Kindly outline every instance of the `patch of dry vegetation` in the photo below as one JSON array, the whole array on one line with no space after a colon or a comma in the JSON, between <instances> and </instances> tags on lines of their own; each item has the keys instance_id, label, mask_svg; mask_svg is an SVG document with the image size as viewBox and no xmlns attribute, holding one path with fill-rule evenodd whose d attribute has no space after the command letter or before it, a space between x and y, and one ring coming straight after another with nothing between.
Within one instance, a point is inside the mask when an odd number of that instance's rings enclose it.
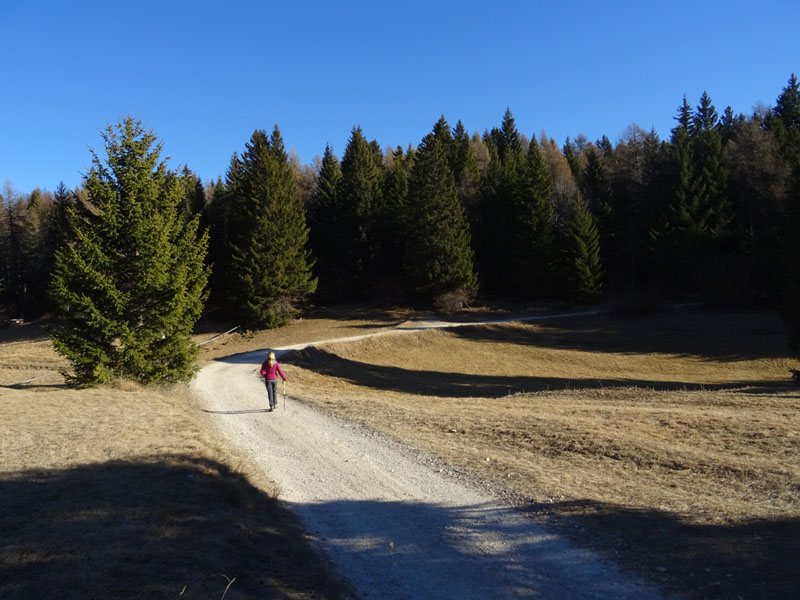
<instances>
[{"instance_id":1,"label":"patch of dry vegetation","mask_svg":"<svg viewBox=\"0 0 800 600\"><path fill-rule=\"evenodd\" d=\"M297 522L277 500L271 483L250 469L245 460L221 447L204 415L195 405L185 386L156 389L126 383L87 390L67 389L55 370L65 366L36 327L28 326L0 332L0 543L0 597L5 598L218 598L247 598L340 598L349 596L314 552ZM11 386L31 377L49 373L49 377L21 386Z\"/></svg>"},{"instance_id":2,"label":"patch of dry vegetation","mask_svg":"<svg viewBox=\"0 0 800 600\"><path fill-rule=\"evenodd\" d=\"M357 307L343 307L335 310L317 309L309 312L302 318L296 319L284 327L271 330L245 331L237 330L229 334L221 335L228 330L227 326L212 323L201 327L194 337L196 342L202 344L199 358L201 364L207 361L239 353L331 339L345 338L369 334L390 329L403 322L411 316L411 311L403 309L385 310L368 310Z\"/></svg>"},{"instance_id":3,"label":"patch of dry vegetation","mask_svg":"<svg viewBox=\"0 0 800 600\"><path fill-rule=\"evenodd\" d=\"M800 586L795 564L800 548L800 393L788 383L789 369L798 365L785 352L785 326L775 315L751 312L711 312L686 310L632 318L592 317L402 333L305 350L284 357L290 394L381 431L425 451L525 505L534 516L690 598L791 598ZM49 596L53 589L71 589L77 599L88 590L100 597L165 596L220 597L231 578L236 577L225 598L264 597L338 598L346 594L312 554L298 525L272 497L270 483L249 472L247 463L219 446L207 422L181 387L157 391L127 384L82 391L66 389L57 371L66 366L39 329L29 327L0 330L0 554L0 596L14 598ZM386 331L414 316L405 311L317 313L278 330L228 334L201 346L201 362L245 351ZM204 341L229 328L217 325L197 332L196 341ZM472 311L471 318L487 319L493 315Z\"/></svg>"},{"instance_id":4,"label":"patch of dry vegetation","mask_svg":"<svg viewBox=\"0 0 800 600\"><path fill-rule=\"evenodd\" d=\"M627 563L694 597L789 597L800 583L794 569L800 531L800 394L788 382L789 368L797 363L785 353L785 327L776 316L762 313L680 312L630 319L595 317L534 324L510 324L422 332L307 350L285 358L293 367L293 393L426 451L522 499L536 515L561 519L579 541L628 558Z\"/></svg>"}]
</instances>

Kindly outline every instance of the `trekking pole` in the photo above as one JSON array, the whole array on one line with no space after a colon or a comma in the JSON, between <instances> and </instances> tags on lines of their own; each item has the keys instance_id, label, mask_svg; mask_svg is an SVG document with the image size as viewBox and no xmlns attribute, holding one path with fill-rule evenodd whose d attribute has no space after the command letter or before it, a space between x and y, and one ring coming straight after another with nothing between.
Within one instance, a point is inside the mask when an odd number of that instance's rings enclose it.
<instances>
[{"instance_id":1,"label":"trekking pole","mask_svg":"<svg viewBox=\"0 0 800 600\"><path fill-rule=\"evenodd\" d=\"M284 407L284 413L286 409L286 381L284 378L283 383L283 397L284 401L283 405Z\"/></svg>"}]
</instances>

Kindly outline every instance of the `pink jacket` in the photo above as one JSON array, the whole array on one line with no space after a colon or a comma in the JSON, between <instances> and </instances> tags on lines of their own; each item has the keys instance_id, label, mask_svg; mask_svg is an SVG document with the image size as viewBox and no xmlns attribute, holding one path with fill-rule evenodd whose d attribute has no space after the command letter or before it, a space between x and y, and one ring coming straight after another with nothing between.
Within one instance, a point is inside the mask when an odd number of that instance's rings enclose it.
<instances>
[{"instance_id":1,"label":"pink jacket","mask_svg":"<svg viewBox=\"0 0 800 600\"><path fill-rule=\"evenodd\" d=\"M262 364L261 370L261 374L265 379L270 380L277 380L279 375L285 381L287 380L277 360L270 369L269 365L268 360L265 360Z\"/></svg>"}]
</instances>

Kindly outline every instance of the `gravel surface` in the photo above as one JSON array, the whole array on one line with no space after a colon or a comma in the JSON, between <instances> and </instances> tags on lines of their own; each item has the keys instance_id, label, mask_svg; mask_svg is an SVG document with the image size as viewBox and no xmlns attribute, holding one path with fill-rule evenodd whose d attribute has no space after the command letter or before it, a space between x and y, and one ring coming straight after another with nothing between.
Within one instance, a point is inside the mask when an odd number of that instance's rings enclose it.
<instances>
[{"instance_id":1,"label":"gravel surface","mask_svg":"<svg viewBox=\"0 0 800 600\"><path fill-rule=\"evenodd\" d=\"M319 411L291 397L291 380L276 412L268 412L265 386L257 371L267 351L258 351L230 357L205 366L191 383L205 410L212 415L224 440L250 455L257 466L280 487L280 498L302 521L307 531L318 540L319 547L361 598L422 599L479 599L524 598L561 599L653 599L665 597L659 590L525 518L492 494L452 475L447 466L374 432Z\"/></svg>"}]
</instances>

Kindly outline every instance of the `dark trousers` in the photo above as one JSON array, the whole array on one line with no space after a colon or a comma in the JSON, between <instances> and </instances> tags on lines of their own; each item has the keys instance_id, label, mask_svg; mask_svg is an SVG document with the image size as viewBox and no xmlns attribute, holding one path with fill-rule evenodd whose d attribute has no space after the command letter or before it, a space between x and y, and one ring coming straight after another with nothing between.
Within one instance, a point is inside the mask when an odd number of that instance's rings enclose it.
<instances>
[{"instance_id":1,"label":"dark trousers","mask_svg":"<svg viewBox=\"0 0 800 600\"><path fill-rule=\"evenodd\" d=\"M265 380L269 403L270 408L274 408L277 407L277 380Z\"/></svg>"}]
</instances>

